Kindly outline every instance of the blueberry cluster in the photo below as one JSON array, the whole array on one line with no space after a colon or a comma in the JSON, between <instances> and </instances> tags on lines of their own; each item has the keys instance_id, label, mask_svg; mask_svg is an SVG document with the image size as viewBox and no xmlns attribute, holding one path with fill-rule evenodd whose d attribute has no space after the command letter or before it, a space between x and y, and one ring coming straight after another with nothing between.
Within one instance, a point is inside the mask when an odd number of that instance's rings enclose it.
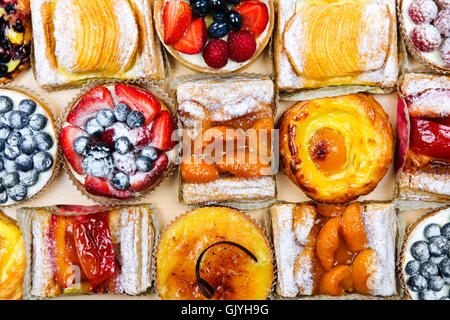
<instances>
[{"instance_id":1,"label":"blueberry cluster","mask_svg":"<svg viewBox=\"0 0 450 320\"><path fill-rule=\"evenodd\" d=\"M242 16L237 12L228 8L228 4L235 5L241 2L241 0L190 0L191 9L194 16L203 17L207 16L208 14L212 14L213 20L208 29L208 34L213 38L222 38L232 31L239 31L242 26Z\"/></svg>"},{"instance_id":2,"label":"blueberry cluster","mask_svg":"<svg viewBox=\"0 0 450 320\"><path fill-rule=\"evenodd\" d=\"M85 127L85 131L89 136L81 136L76 139L73 144L75 152L83 157L82 166L88 175L111 179L113 186L119 190L127 190L130 186L130 175L132 175L138 170L142 172L147 172L152 169L154 160L156 160L158 153L156 149L148 146L143 148L133 144L133 130L144 127L145 117L143 113L139 111L133 110L125 103L118 103L113 110L109 109L103 109L98 111L95 116L87 121ZM113 130L114 136L112 143L99 142L102 138L106 130Z\"/></svg>"},{"instance_id":3,"label":"blueberry cluster","mask_svg":"<svg viewBox=\"0 0 450 320\"><path fill-rule=\"evenodd\" d=\"M13 99L6 96L0 96L0 176L1 180L0 187L0 203L6 203L9 198L14 201L20 201L25 199L28 194L28 188L36 184L39 178L39 174L47 171L52 168L54 160L52 155L47 151L53 147L55 142L51 136L43 130L46 128L48 120L46 116L36 112L36 104L33 100L27 99L22 100L15 109Z\"/></svg>"},{"instance_id":4,"label":"blueberry cluster","mask_svg":"<svg viewBox=\"0 0 450 320\"><path fill-rule=\"evenodd\" d=\"M423 233L426 240L416 241L411 245L410 252L414 259L408 262L405 267L405 271L408 276L407 283L408 288L413 291L418 293L419 300L432 300L437 299L437 293L442 291L445 285L450 285L450 222L441 227L437 223L433 223L426 226ZM450 300L450 292L444 292L444 296L441 297L442 300Z\"/></svg>"}]
</instances>

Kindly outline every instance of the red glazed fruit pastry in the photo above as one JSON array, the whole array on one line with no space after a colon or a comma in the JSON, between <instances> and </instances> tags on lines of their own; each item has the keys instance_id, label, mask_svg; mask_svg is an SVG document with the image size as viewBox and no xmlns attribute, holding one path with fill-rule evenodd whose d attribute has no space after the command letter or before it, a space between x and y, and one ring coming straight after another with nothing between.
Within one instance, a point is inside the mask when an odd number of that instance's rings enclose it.
<instances>
[{"instance_id":1,"label":"red glazed fruit pastry","mask_svg":"<svg viewBox=\"0 0 450 320\"><path fill-rule=\"evenodd\" d=\"M163 179L173 165L174 156L172 136L175 126L172 116L165 105L150 92L135 86L120 83L113 86L101 87L95 87L78 99L70 109L60 135L60 144L67 164L68 172L78 185L82 186L89 195L112 199L127 199L139 196L142 192L152 189Z\"/></svg>"},{"instance_id":2,"label":"red glazed fruit pastry","mask_svg":"<svg viewBox=\"0 0 450 320\"><path fill-rule=\"evenodd\" d=\"M188 67L197 71L212 73L226 73L233 72L244 67L257 58L267 44L272 32L274 21L274 0L156 0L154 8L155 23L158 34L166 49L178 60Z\"/></svg>"}]
</instances>

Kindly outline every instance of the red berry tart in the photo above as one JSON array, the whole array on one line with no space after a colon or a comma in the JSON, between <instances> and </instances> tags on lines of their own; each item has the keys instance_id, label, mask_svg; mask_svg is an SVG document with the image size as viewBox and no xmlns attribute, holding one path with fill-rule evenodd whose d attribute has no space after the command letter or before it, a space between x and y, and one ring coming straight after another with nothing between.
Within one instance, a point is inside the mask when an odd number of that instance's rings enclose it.
<instances>
[{"instance_id":1,"label":"red berry tart","mask_svg":"<svg viewBox=\"0 0 450 320\"><path fill-rule=\"evenodd\" d=\"M83 187L88 194L96 199L129 199L138 196L144 192L152 189L165 177L173 165L175 156L174 145L172 137L175 127L174 121L168 108L150 92L135 86L118 83L114 85L95 87L75 101L71 108L61 131L59 141L67 166L69 174L78 185Z\"/></svg>"},{"instance_id":2,"label":"red berry tart","mask_svg":"<svg viewBox=\"0 0 450 320\"><path fill-rule=\"evenodd\" d=\"M2 0L0 4L0 83L11 81L19 72L28 66L31 48L31 40L32 36L30 15L29 0Z\"/></svg>"},{"instance_id":3,"label":"red berry tart","mask_svg":"<svg viewBox=\"0 0 450 320\"><path fill-rule=\"evenodd\" d=\"M400 10L400 21L402 33L407 46L412 54L421 61L443 72L450 71L450 62L449 58L450 54L448 40L450 33L450 7L448 7L448 1L436 0L402 0Z\"/></svg>"},{"instance_id":4,"label":"red berry tart","mask_svg":"<svg viewBox=\"0 0 450 320\"><path fill-rule=\"evenodd\" d=\"M226 73L233 72L246 66L258 57L267 44L272 33L274 22L274 9L273 0L156 0L154 9L155 23L158 34L165 47L175 58L188 67L197 71L211 73Z\"/></svg>"}]
</instances>

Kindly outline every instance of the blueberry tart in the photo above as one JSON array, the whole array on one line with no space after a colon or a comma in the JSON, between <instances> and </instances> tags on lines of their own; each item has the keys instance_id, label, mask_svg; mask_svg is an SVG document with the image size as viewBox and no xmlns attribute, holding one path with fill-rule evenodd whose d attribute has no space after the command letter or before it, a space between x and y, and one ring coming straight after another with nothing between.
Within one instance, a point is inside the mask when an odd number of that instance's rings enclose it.
<instances>
[{"instance_id":1,"label":"blueberry tart","mask_svg":"<svg viewBox=\"0 0 450 320\"><path fill-rule=\"evenodd\" d=\"M53 177L56 171L58 151L56 137L56 131L51 112L38 100L21 91L14 89L0 89L0 206L7 206L28 199L46 187Z\"/></svg>"},{"instance_id":2,"label":"blueberry tart","mask_svg":"<svg viewBox=\"0 0 450 320\"><path fill-rule=\"evenodd\" d=\"M65 159L68 172L75 182L90 196L94 196L96 200L127 199L133 198L154 187L163 179L173 166L175 156L173 136L175 124L169 109L158 98L148 91L138 87L119 83L114 85L94 87L75 101L69 110L60 135L59 142Z\"/></svg>"},{"instance_id":3,"label":"blueberry tart","mask_svg":"<svg viewBox=\"0 0 450 320\"><path fill-rule=\"evenodd\" d=\"M411 226L408 232L402 248L400 272L403 285L409 298L416 300L446 300L450 299L450 214L450 208L445 208L424 215Z\"/></svg>"}]
</instances>

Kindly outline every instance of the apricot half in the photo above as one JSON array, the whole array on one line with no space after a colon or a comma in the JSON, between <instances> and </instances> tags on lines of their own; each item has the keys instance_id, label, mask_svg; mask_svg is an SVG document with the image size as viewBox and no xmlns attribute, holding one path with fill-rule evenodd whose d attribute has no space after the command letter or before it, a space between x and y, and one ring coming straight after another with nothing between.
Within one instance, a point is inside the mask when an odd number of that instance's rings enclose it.
<instances>
[{"instance_id":1,"label":"apricot half","mask_svg":"<svg viewBox=\"0 0 450 320\"><path fill-rule=\"evenodd\" d=\"M361 216L363 209L362 205L359 203L353 203L348 205L342 217L342 234L347 245L350 251L355 252L361 251L367 247L368 242Z\"/></svg>"},{"instance_id":2,"label":"apricot half","mask_svg":"<svg viewBox=\"0 0 450 320\"><path fill-rule=\"evenodd\" d=\"M316 166L326 174L333 174L339 171L346 164L347 154L344 137L335 130L328 128L322 128L315 133L309 140L309 153Z\"/></svg>"},{"instance_id":3,"label":"apricot half","mask_svg":"<svg viewBox=\"0 0 450 320\"><path fill-rule=\"evenodd\" d=\"M340 227L341 217L336 217L328 220L325 224L320 230L317 236L316 241L316 251L317 257L322 265L326 271L329 271L332 267L335 261L335 253L339 246L339 241Z\"/></svg>"},{"instance_id":4,"label":"apricot half","mask_svg":"<svg viewBox=\"0 0 450 320\"><path fill-rule=\"evenodd\" d=\"M196 159L191 157L184 162L182 162L180 166L180 170L182 181L190 183L205 183L209 182L214 181L220 176L219 170L217 168L214 164L208 164L202 159Z\"/></svg>"},{"instance_id":5,"label":"apricot half","mask_svg":"<svg viewBox=\"0 0 450 320\"><path fill-rule=\"evenodd\" d=\"M368 249L359 253L355 258L352 265L352 279L354 288L359 292L365 294L371 294L370 290L367 285L367 281L373 271L373 264L375 261L375 253L372 249Z\"/></svg>"},{"instance_id":6,"label":"apricot half","mask_svg":"<svg viewBox=\"0 0 450 320\"><path fill-rule=\"evenodd\" d=\"M320 281L319 285L319 289L321 294L331 295L335 296L342 295L347 291L352 291L352 269L348 266L342 265L338 265L330 270L329 272L324 273Z\"/></svg>"}]
</instances>

